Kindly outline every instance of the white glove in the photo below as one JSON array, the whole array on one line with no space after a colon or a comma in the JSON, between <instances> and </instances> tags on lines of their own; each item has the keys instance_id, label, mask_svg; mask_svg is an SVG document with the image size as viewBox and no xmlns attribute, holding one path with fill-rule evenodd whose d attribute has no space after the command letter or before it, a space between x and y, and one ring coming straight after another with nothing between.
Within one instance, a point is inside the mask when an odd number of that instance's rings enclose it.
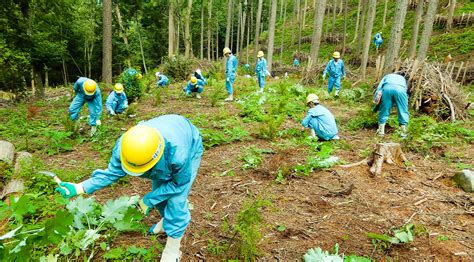
<instances>
[{"instance_id":1,"label":"white glove","mask_svg":"<svg viewBox=\"0 0 474 262\"><path fill-rule=\"evenodd\" d=\"M109 110L109 114L113 116L114 114L115 116L115 113L112 109L110 112Z\"/></svg>"},{"instance_id":2,"label":"white glove","mask_svg":"<svg viewBox=\"0 0 474 262\"><path fill-rule=\"evenodd\" d=\"M101 120L97 120L96 123L97 126L101 125Z\"/></svg>"},{"instance_id":3,"label":"white glove","mask_svg":"<svg viewBox=\"0 0 474 262\"><path fill-rule=\"evenodd\" d=\"M228 78L225 79L227 80L225 81L230 82L230 79Z\"/></svg>"},{"instance_id":4,"label":"white glove","mask_svg":"<svg viewBox=\"0 0 474 262\"><path fill-rule=\"evenodd\" d=\"M97 130L97 126L92 126L91 129L90 136L92 137L96 134Z\"/></svg>"}]
</instances>

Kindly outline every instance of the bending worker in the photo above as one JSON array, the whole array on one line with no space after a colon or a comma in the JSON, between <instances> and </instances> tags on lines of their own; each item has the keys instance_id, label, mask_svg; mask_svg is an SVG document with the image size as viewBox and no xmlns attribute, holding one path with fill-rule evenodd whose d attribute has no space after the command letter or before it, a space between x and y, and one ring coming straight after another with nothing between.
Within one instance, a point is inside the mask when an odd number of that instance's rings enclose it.
<instances>
[{"instance_id":1,"label":"bending worker","mask_svg":"<svg viewBox=\"0 0 474 262\"><path fill-rule=\"evenodd\" d=\"M262 93L264 90L265 83L265 79L267 74L267 63L265 57L264 59L264 55L263 51L258 51L257 57L257 61L255 71L256 74L259 87L259 91L258 89L257 93Z\"/></svg>"},{"instance_id":2,"label":"bending worker","mask_svg":"<svg viewBox=\"0 0 474 262\"><path fill-rule=\"evenodd\" d=\"M185 89L186 96L187 95L195 94L196 98L201 99L200 93L204 92L203 91L203 87L206 83L207 84L206 80L201 74L201 78L199 79L193 75L188 83Z\"/></svg>"},{"instance_id":3,"label":"bending worker","mask_svg":"<svg viewBox=\"0 0 474 262\"><path fill-rule=\"evenodd\" d=\"M398 121L401 126L402 131L401 136L403 138L407 137L406 128L409 121L408 103L407 82L404 76L400 73L393 73L385 76L380 82L374 94L374 103L376 104L375 111L379 110L378 121L378 127L377 134L383 137L385 133L385 126L389 116L391 109L394 103L397 107L398 117Z\"/></svg>"},{"instance_id":4,"label":"bending worker","mask_svg":"<svg viewBox=\"0 0 474 262\"><path fill-rule=\"evenodd\" d=\"M237 58L232 54L231 50L227 47L226 46L223 50L224 55L227 59L225 72L226 80L226 88L228 93L228 97L224 100L227 101L233 101L233 84L235 80L236 76L236 73L238 62Z\"/></svg>"},{"instance_id":5,"label":"bending worker","mask_svg":"<svg viewBox=\"0 0 474 262\"><path fill-rule=\"evenodd\" d=\"M377 52L378 50L382 44L383 43L382 32L379 32L375 34L374 37L373 41L376 47Z\"/></svg>"},{"instance_id":6,"label":"bending worker","mask_svg":"<svg viewBox=\"0 0 474 262\"><path fill-rule=\"evenodd\" d=\"M334 52L333 55L333 59L330 60L327 65L323 73L323 77L324 81L326 78L326 74L329 74L328 89L328 91L329 95L332 91L334 86L336 87L335 96L338 97L341 86L341 76L343 80L345 77L345 70L344 63L342 59L340 59L340 53L338 52Z\"/></svg>"},{"instance_id":7,"label":"bending worker","mask_svg":"<svg viewBox=\"0 0 474 262\"><path fill-rule=\"evenodd\" d=\"M298 56L294 56L293 65L295 67L299 67L300 65L299 61L297 57Z\"/></svg>"},{"instance_id":8,"label":"bending worker","mask_svg":"<svg viewBox=\"0 0 474 262\"><path fill-rule=\"evenodd\" d=\"M310 130L311 137L326 141L335 139L339 139L337 126L335 119L333 115L328 109L321 105L320 105L318 96L315 94L309 94L306 99L306 103L309 108L307 115L302 122L303 127L311 129Z\"/></svg>"},{"instance_id":9,"label":"bending worker","mask_svg":"<svg viewBox=\"0 0 474 262\"><path fill-rule=\"evenodd\" d=\"M109 93L109 94L106 101L106 108L109 115L113 115L123 113L128 106L128 102L124 89L123 85L120 83L116 83L114 86L113 91Z\"/></svg>"},{"instance_id":10,"label":"bending worker","mask_svg":"<svg viewBox=\"0 0 474 262\"><path fill-rule=\"evenodd\" d=\"M91 137L95 134L97 130L97 125L100 125L101 123L100 119L102 111L102 98L100 88L94 80L84 77L80 77L75 83L73 88L76 95L75 96L69 107L70 118L73 122L77 120L82 107L87 102L89 113L89 124L91 127Z\"/></svg>"},{"instance_id":11,"label":"bending worker","mask_svg":"<svg viewBox=\"0 0 474 262\"><path fill-rule=\"evenodd\" d=\"M156 86L160 87L164 87L168 85L169 83L169 79L164 75L159 72L157 72L155 73L157 80Z\"/></svg>"},{"instance_id":12,"label":"bending worker","mask_svg":"<svg viewBox=\"0 0 474 262\"><path fill-rule=\"evenodd\" d=\"M66 182L62 182L56 190L65 198L70 198L84 193L91 194L98 190L114 183L127 175L150 179L152 180L152 190L139 201L140 210L147 216L154 207L158 210L162 218L159 222L151 227L149 232L155 234L166 233L167 241L161 257L161 261L175 262L180 259L180 246L181 240L191 219L187 201L190 190L197 174L203 152L202 139L199 130L184 117L177 115L163 115L134 126L118 139L112 151L112 155L107 169L98 169L93 172L91 178L77 184Z\"/></svg>"}]
</instances>

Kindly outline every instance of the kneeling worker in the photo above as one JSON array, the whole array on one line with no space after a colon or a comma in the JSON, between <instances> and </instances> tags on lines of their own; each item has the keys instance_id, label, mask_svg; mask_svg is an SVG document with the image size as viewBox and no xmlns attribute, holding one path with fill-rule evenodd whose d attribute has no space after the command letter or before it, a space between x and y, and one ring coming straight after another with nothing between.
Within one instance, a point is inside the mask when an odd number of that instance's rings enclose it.
<instances>
[{"instance_id":1,"label":"kneeling worker","mask_svg":"<svg viewBox=\"0 0 474 262\"><path fill-rule=\"evenodd\" d=\"M107 98L106 103L106 108L109 115L113 115L123 113L128 106L128 102L124 89L123 85L120 83L116 83L112 92L110 92Z\"/></svg>"},{"instance_id":2,"label":"kneeling worker","mask_svg":"<svg viewBox=\"0 0 474 262\"><path fill-rule=\"evenodd\" d=\"M303 127L310 129L312 137L316 137L322 140L328 140L339 139L338 132L334 116L328 109L321 105L320 105L318 97L316 94L309 94L306 99L306 103L309 108L307 115L302 122Z\"/></svg>"},{"instance_id":3,"label":"kneeling worker","mask_svg":"<svg viewBox=\"0 0 474 262\"><path fill-rule=\"evenodd\" d=\"M207 84L206 80L201 74L201 78L200 79L196 78L198 77L192 76L190 81L188 81L187 85L184 91L185 91L186 95L195 94L196 98L201 99L200 93L204 92L203 91L203 87L206 83Z\"/></svg>"}]
</instances>

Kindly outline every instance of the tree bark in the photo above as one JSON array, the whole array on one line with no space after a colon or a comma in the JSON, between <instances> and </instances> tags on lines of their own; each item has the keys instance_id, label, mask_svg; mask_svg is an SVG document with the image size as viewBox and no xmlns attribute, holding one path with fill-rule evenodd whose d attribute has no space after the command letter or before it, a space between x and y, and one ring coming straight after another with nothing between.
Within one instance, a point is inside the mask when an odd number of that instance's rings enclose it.
<instances>
[{"instance_id":1,"label":"tree bark","mask_svg":"<svg viewBox=\"0 0 474 262\"><path fill-rule=\"evenodd\" d=\"M168 13L169 17L168 18L168 55L169 57L173 56L175 52L174 50L176 43L175 44L176 31L175 33L174 16L175 9L174 4L175 6L174 0L170 0L169 2Z\"/></svg>"},{"instance_id":2,"label":"tree bark","mask_svg":"<svg viewBox=\"0 0 474 262\"><path fill-rule=\"evenodd\" d=\"M298 26L298 53L302 52L301 51L301 43L302 30L301 21L302 23L301 7L300 9L301 4L300 0L297 0L298 12L298 22L297 20Z\"/></svg>"},{"instance_id":3,"label":"tree bark","mask_svg":"<svg viewBox=\"0 0 474 262\"><path fill-rule=\"evenodd\" d=\"M304 29L305 25L306 15L307 4L308 0L304 0L303 16L302 17L302 26Z\"/></svg>"},{"instance_id":4,"label":"tree bark","mask_svg":"<svg viewBox=\"0 0 474 262\"><path fill-rule=\"evenodd\" d=\"M393 68L396 61L395 61L398 57L401 43L406 13L407 13L408 0L397 0L395 14L391 31L390 40L388 44L387 52L385 60L384 72L386 73L390 72Z\"/></svg>"},{"instance_id":5,"label":"tree bark","mask_svg":"<svg viewBox=\"0 0 474 262\"><path fill-rule=\"evenodd\" d=\"M453 17L455 9L456 4L456 0L450 0L449 8L448 13L446 26L446 30L447 32L451 30L452 28L453 21Z\"/></svg>"},{"instance_id":6,"label":"tree bark","mask_svg":"<svg viewBox=\"0 0 474 262\"><path fill-rule=\"evenodd\" d=\"M208 13L207 32L207 54L208 60L210 60L212 59L211 54L212 50L211 43L212 37L211 28L213 23L211 22L212 20L212 0L208 0Z\"/></svg>"},{"instance_id":7,"label":"tree bark","mask_svg":"<svg viewBox=\"0 0 474 262\"><path fill-rule=\"evenodd\" d=\"M226 30L225 43L225 47L229 47L230 41L231 28L232 16L232 8L233 0L228 0L227 13L227 21Z\"/></svg>"},{"instance_id":8,"label":"tree bark","mask_svg":"<svg viewBox=\"0 0 474 262\"><path fill-rule=\"evenodd\" d=\"M346 49L347 31L347 14L348 4L348 0L344 0L344 21L343 38L343 43L342 56L344 57Z\"/></svg>"},{"instance_id":9,"label":"tree bark","mask_svg":"<svg viewBox=\"0 0 474 262\"><path fill-rule=\"evenodd\" d=\"M191 54L191 36L190 29L192 4L192 0L188 0L188 3L186 11L185 26L185 58L189 58Z\"/></svg>"},{"instance_id":10,"label":"tree bark","mask_svg":"<svg viewBox=\"0 0 474 262\"><path fill-rule=\"evenodd\" d=\"M337 0L333 0L333 11L332 9L333 13L332 22L331 35L335 35L334 34L336 19L336 12Z\"/></svg>"},{"instance_id":11,"label":"tree bark","mask_svg":"<svg viewBox=\"0 0 474 262\"><path fill-rule=\"evenodd\" d=\"M237 27L237 31L236 48L236 53L240 59L240 43L241 33L242 15L242 5L239 1L238 6L238 12Z\"/></svg>"},{"instance_id":12,"label":"tree bark","mask_svg":"<svg viewBox=\"0 0 474 262\"><path fill-rule=\"evenodd\" d=\"M287 1L284 1L283 3L284 7L283 22L282 33L281 42L281 46L280 53L283 54L284 47L284 43L286 23L286 19L287 5Z\"/></svg>"},{"instance_id":13,"label":"tree bark","mask_svg":"<svg viewBox=\"0 0 474 262\"><path fill-rule=\"evenodd\" d=\"M409 57L410 59L414 59L416 55L417 45L419 30L420 23L422 19L423 14L423 10L424 0L418 0L416 11L414 24L412 30L412 37L410 42L409 53Z\"/></svg>"},{"instance_id":14,"label":"tree bark","mask_svg":"<svg viewBox=\"0 0 474 262\"><path fill-rule=\"evenodd\" d=\"M369 0L360 0L364 2L362 2L361 12L359 24L359 29L357 37L357 41L356 56L361 56L362 52L362 43L364 32L364 25L365 19L367 12L368 7L367 6Z\"/></svg>"},{"instance_id":15,"label":"tree bark","mask_svg":"<svg viewBox=\"0 0 474 262\"><path fill-rule=\"evenodd\" d=\"M200 48L200 59L203 60L204 58L204 1L201 5L201 31Z\"/></svg>"},{"instance_id":16,"label":"tree bark","mask_svg":"<svg viewBox=\"0 0 474 262\"><path fill-rule=\"evenodd\" d=\"M128 67L132 66L131 65L130 58L130 49L128 40L127 36L126 31L124 28L122 19L119 6L119 4L118 2L115 6L115 12L120 29L120 35L122 38L124 42L126 50L127 56L126 62Z\"/></svg>"},{"instance_id":17,"label":"tree bark","mask_svg":"<svg viewBox=\"0 0 474 262\"><path fill-rule=\"evenodd\" d=\"M112 0L103 0L103 47L102 70L102 81L111 85L112 81Z\"/></svg>"},{"instance_id":18,"label":"tree bark","mask_svg":"<svg viewBox=\"0 0 474 262\"><path fill-rule=\"evenodd\" d=\"M270 18L268 31L269 33L267 61L268 62L267 67L268 72L272 73L272 65L274 46L274 39L275 31L276 17L278 0L272 0Z\"/></svg>"},{"instance_id":19,"label":"tree bark","mask_svg":"<svg viewBox=\"0 0 474 262\"><path fill-rule=\"evenodd\" d=\"M362 1L364 0L359 0L358 3L357 15L355 29L354 33L354 37L352 41L353 42L355 41L358 35L358 33L360 20Z\"/></svg>"},{"instance_id":20,"label":"tree bark","mask_svg":"<svg viewBox=\"0 0 474 262\"><path fill-rule=\"evenodd\" d=\"M250 39L251 31L253 27L253 8L254 6L253 1L250 1L250 12L248 16L249 24L247 30L247 35L246 52L246 62L248 65L249 61L249 57Z\"/></svg>"},{"instance_id":21,"label":"tree bark","mask_svg":"<svg viewBox=\"0 0 474 262\"><path fill-rule=\"evenodd\" d=\"M262 10L263 0L258 0L258 4L256 18L256 23L255 38L254 42L255 46L254 51L254 57L256 57L259 50L259 40L260 32L261 20L261 16Z\"/></svg>"},{"instance_id":22,"label":"tree bark","mask_svg":"<svg viewBox=\"0 0 474 262\"><path fill-rule=\"evenodd\" d=\"M216 19L216 40L215 45L216 49L215 60L218 60L219 58L219 40L218 42L219 38L219 21L220 20Z\"/></svg>"},{"instance_id":23,"label":"tree bark","mask_svg":"<svg viewBox=\"0 0 474 262\"><path fill-rule=\"evenodd\" d=\"M369 0L368 12L367 16L368 15L365 27L366 30L364 40L364 45L362 57L362 66L361 64L362 70L362 78L365 79L366 75L367 64L369 56L369 50L371 43L372 34L372 30L374 22L376 7L376 0Z\"/></svg>"},{"instance_id":24,"label":"tree bark","mask_svg":"<svg viewBox=\"0 0 474 262\"><path fill-rule=\"evenodd\" d=\"M247 0L245 0L242 9L241 27L240 34L241 32L240 39L240 48L242 51L243 47L245 34L246 22L247 17L246 16L247 4ZM247 25L247 29L248 31L248 27Z\"/></svg>"},{"instance_id":25,"label":"tree bark","mask_svg":"<svg viewBox=\"0 0 474 262\"><path fill-rule=\"evenodd\" d=\"M136 19L136 30L138 34L139 38L140 49L141 53L142 61L145 72L146 75L148 73L145 59L143 46L143 42L141 36L141 25L139 23L138 19Z\"/></svg>"},{"instance_id":26,"label":"tree bark","mask_svg":"<svg viewBox=\"0 0 474 262\"><path fill-rule=\"evenodd\" d=\"M384 2L384 6L383 21L383 27L387 26L386 25L387 10L388 6L388 0L385 0ZM398 6L397 4L397 8L398 10ZM394 14L397 15L397 13Z\"/></svg>"},{"instance_id":27,"label":"tree bark","mask_svg":"<svg viewBox=\"0 0 474 262\"><path fill-rule=\"evenodd\" d=\"M311 48L310 55L311 60L309 64L310 68L312 64L316 65L318 61L318 57L320 46L322 30L323 23L326 5L326 0L320 0L318 5L317 6L315 14L313 32Z\"/></svg>"},{"instance_id":28,"label":"tree bark","mask_svg":"<svg viewBox=\"0 0 474 262\"><path fill-rule=\"evenodd\" d=\"M422 33L422 37L420 41L420 46L418 51L417 58L419 61L423 61L426 58L429 45L429 42L432 32L433 25L437 10L438 4L438 0L430 0L429 3L427 13L424 20L424 28Z\"/></svg>"}]
</instances>

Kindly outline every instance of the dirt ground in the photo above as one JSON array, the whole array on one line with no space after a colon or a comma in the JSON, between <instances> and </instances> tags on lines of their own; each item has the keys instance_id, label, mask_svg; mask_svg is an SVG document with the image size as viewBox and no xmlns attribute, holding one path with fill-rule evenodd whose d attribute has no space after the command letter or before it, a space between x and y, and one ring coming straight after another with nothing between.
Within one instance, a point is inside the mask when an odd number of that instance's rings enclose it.
<instances>
[{"instance_id":1,"label":"dirt ground","mask_svg":"<svg viewBox=\"0 0 474 262\"><path fill-rule=\"evenodd\" d=\"M307 156L306 150L281 150L268 141L253 138L252 140L216 146L205 151L199 173L190 195L190 201L193 205L192 220L182 242L183 261L221 261L238 257L234 234L222 231L224 220L232 224L245 199L255 195L271 199L272 205L262 210L265 225L262 229L263 240L258 244L261 251L258 261L300 261L309 248L320 247L329 251L338 242L340 246L340 253L370 256L377 261L474 261L474 195L466 193L454 186L449 178L457 171L440 158L424 156L407 152L407 157L413 165L409 168L385 165L381 176L370 176L368 165L349 168L335 167L325 170L318 170L305 177L288 177L284 183L275 183L275 173L280 166L304 163ZM205 92L202 99L183 99L176 88L165 96L162 106L154 107L151 99L147 99L139 108L139 114L158 115L165 113L188 114L206 113L211 114L221 109L211 107ZM389 233L407 223L423 224L428 232L415 237L414 243L393 247L388 252L376 250L367 236L368 232ZM348 163L356 162L362 159L361 153L376 142L375 130L364 130L349 132L340 127L341 137L349 146L337 150L336 155ZM106 188L95 193L96 198L100 201L125 195L146 194L151 187L151 182L143 179L131 178L127 187L115 186ZM275 154L264 154L263 164L256 170L243 170L238 155L241 149L251 145L274 149ZM114 246L133 245L149 247L155 244L149 238L137 233L122 235L114 242ZM334 100L324 102L333 112L341 124L355 114L355 110L344 110L345 106ZM231 246L226 253L219 256L212 255L208 249L208 240L227 243ZM50 165L69 165L79 149L70 153L47 159ZM473 163L474 152L472 144L466 149L464 163ZM237 117L238 108L235 103L228 103L223 106L232 116ZM145 221L149 226L159 220L158 212L153 212ZM330 193L353 186L349 194L340 196ZM85 149L89 158L97 157L97 153ZM235 176L221 176L230 171L234 171ZM282 232L276 229L280 224L287 228ZM442 235L450 238L445 241L437 240ZM167 238L163 236L158 241L164 245Z\"/></svg>"}]
</instances>

